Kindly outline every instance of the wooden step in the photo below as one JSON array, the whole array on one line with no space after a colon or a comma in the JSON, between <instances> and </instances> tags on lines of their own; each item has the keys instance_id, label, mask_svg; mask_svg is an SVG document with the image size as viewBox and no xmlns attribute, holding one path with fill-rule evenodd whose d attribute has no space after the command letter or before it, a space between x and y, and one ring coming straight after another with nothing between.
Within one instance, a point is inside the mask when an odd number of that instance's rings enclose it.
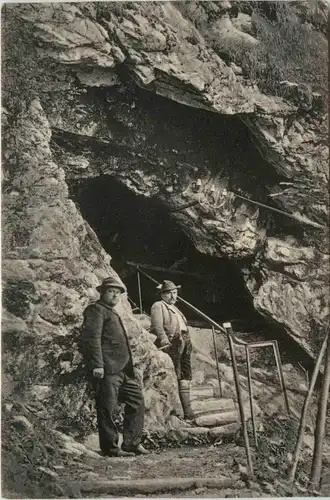
<instances>
[{"instance_id":1,"label":"wooden step","mask_svg":"<svg viewBox=\"0 0 330 500\"><path fill-rule=\"evenodd\" d=\"M179 430L185 437L196 436L203 436L208 434L210 430L208 427L192 427L188 428L184 427L185 428L180 428Z\"/></svg>"},{"instance_id":2,"label":"wooden step","mask_svg":"<svg viewBox=\"0 0 330 500\"><path fill-rule=\"evenodd\" d=\"M215 413L201 416L197 417L194 421L198 426L207 427L212 427L229 424L231 423L238 422L239 417L237 411L225 411L227 412Z\"/></svg>"},{"instance_id":3,"label":"wooden step","mask_svg":"<svg viewBox=\"0 0 330 500\"><path fill-rule=\"evenodd\" d=\"M201 399L196 399L192 401L191 405L194 412L198 416L214 412L218 413L227 411L231 410L231 411L235 410L235 405L233 399L227 398L207 398L200 400Z\"/></svg>"},{"instance_id":4,"label":"wooden step","mask_svg":"<svg viewBox=\"0 0 330 500\"><path fill-rule=\"evenodd\" d=\"M238 431L240 427L240 423L236 422L232 423L230 423L225 425L214 427L210 429L209 430L209 436L212 438L219 438L223 436L235 435L237 431Z\"/></svg>"},{"instance_id":5,"label":"wooden step","mask_svg":"<svg viewBox=\"0 0 330 500\"><path fill-rule=\"evenodd\" d=\"M201 400L202 399L208 399L213 397L214 395L214 388L211 386L196 386L191 389L191 399L192 401L197 399Z\"/></svg>"}]
</instances>

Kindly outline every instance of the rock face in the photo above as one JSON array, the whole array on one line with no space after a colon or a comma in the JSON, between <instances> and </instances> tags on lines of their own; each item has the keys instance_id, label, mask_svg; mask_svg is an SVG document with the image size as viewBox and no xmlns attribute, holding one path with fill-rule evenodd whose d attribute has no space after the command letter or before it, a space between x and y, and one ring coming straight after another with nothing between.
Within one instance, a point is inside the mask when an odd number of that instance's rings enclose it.
<instances>
[{"instance_id":1,"label":"rock face","mask_svg":"<svg viewBox=\"0 0 330 500\"><path fill-rule=\"evenodd\" d=\"M155 198L166 207L177 209L186 204L191 206L172 214L200 252L237 261L257 310L279 324L314 356L328 323L328 188L327 116L320 104L321 96L317 87L293 81L289 65L281 74L274 94L247 74L235 55L239 53L259 54L265 42L265 18L253 12L253 2L165 2L5 5L3 20L7 54L4 85L5 176L4 181L3 249L4 303L3 329L7 372L18 388L26 387L43 402L49 397L49 384L55 411L62 405L62 414L77 420L80 410L86 414L85 386L80 380L78 392L75 385L80 376L78 354L73 346L74 330L81 323L81 313L88 301L95 299L95 287L104 276L114 273L107 254L69 196L68 185L101 176L113 176L137 194ZM165 420L175 405L174 375L167 357L157 352L145 331L135 323L126 301L122 309L130 328L139 372L145 388L149 423ZM304 20L312 42L317 35L318 47L325 48L326 8L320 3L300 2L288 9L298 33ZM237 193L291 213L295 219L274 215L265 224L265 211L237 197Z\"/></svg>"},{"instance_id":2,"label":"rock face","mask_svg":"<svg viewBox=\"0 0 330 500\"><path fill-rule=\"evenodd\" d=\"M105 276L116 274L110 266L110 258L101 247L95 234L82 218L74 204L69 198L63 170L54 163L49 146L51 131L46 117L38 101L33 101L25 113L19 116L15 127L11 129L8 139L9 148L6 156L8 189L4 193L5 208L3 216L4 245L3 260L5 282L3 288L4 313L2 330L4 344L6 348L4 359L9 376L15 381L14 389L25 394L26 398L46 404L59 421L63 418L78 425L88 409L86 398L86 385L83 380L81 369L81 358L75 342L76 336L74 329L81 325L83 308L98 297L95 288ZM157 351L153 344L152 336L142 329L129 313L130 307L125 299L121 306L121 314L128 328L131 344L135 354L136 371L145 388L148 412L147 421L150 427L155 419L164 422L177 401L176 393L167 392L175 383L174 371L167 356Z\"/></svg>"}]
</instances>

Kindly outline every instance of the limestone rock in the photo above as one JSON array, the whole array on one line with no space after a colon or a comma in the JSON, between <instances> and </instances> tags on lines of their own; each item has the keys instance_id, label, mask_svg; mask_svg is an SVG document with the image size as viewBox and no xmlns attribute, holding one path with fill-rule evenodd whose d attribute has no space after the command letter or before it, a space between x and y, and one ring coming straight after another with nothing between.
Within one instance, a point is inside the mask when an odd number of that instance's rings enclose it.
<instances>
[{"instance_id":1,"label":"limestone rock","mask_svg":"<svg viewBox=\"0 0 330 500\"><path fill-rule=\"evenodd\" d=\"M3 308L2 315L2 319L3 323L2 330L3 335L5 334L9 334L17 332L23 332L27 330L27 325L23 319L14 315L14 314L10 313L4 309Z\"/></svg>"},{"instance_id":2,"label":"limestone rock","mask_svg":"<svg viewBox=\"0 0 330 500\"><path fill-rule=\"evenodd\" d=\"M86 85L88 87L103 87L101 86L107 87L121 83L116 74L110 70L97 67L89 70L81 71L77 71L77 76L82 84Z\"/></svg>"},{"instance_id":3,"label":"limestone rock","mask_svg":"<svg viewBox=\"0 0 330 500\"><path fill-rule=\"evenodd\" d=\"M237 16L237 17L232 20L232 23L239 31L247 33L251 35L253 34L252 22L251 21L251 16L245 13L241 12L239 12Z\"/></svg>"},{"instance_id":4,"label":"limestone rock","mask_svg":"<svg viewBox=\"0 0 330 500\"><path fill-rule=\"evenodd\" d=\"M132 73L139 84L145 86L153 85L158 93L189 105L225 113L252 112L256 106L278 108L272 99L267 98L258 91L252 91L236 82L234 74L218 56L214 51L203 44L199 46L189 41L199 36L190 20L185 19L176 5L164 2L150 6L138 3L118 8L107 8L95 6L86 18L78 7L59 9L56 5L46 6L39 5L33 12L26 8L22 8L20 13L25 22L37 27L35 35L44 45L44 53L56 61L69 65L77 65L93 68L111 68L124 61L129 65ZM250 35L233 26L229 17L225 14L218 19L212 28L216 31L221 28L224 37L255 44L255 39ZM236 95L236 103L230 98L234 91ZM96 22L96 17L101 17L102 23ZM202 92L202 98L198 97L198 92Z\"/></svg>"},{"instance_id":5,"label":"limestone rock","mask_svg":"<svg viewBox=\"0 0 330 500\"><path fill-rule=\"evenodd\" d=\"M23 429L25 430L32 431L33 429L33 424L23 415L15 415L17 416L13 416L11 420L12 425L13 425L19 429Z\"/></svg>"},{"instance_id":6,"label":"limestone rock","mask_svg":"<svg viewBox=\"0 0 330 500\"><path fill-rule=\"evenodd\" d=\"M83 443L86 447L87 448L93 451L98 452L99 450L99 437L98 433L92 433L94 434L90 434L85 438Z\"/></svg>"},{"instance_id":7,"label":"limestone rock","mask_svg":"<svg viewBox=\"0 0 330 500\"><path fill-rule=\"evenodd\" d=\"M38 466L38 470L43 473L53 478L57 478L59 476L58 473L57 473L46 467L44 467L40 466L39 468Z\"/></svg>"}]
</instances>

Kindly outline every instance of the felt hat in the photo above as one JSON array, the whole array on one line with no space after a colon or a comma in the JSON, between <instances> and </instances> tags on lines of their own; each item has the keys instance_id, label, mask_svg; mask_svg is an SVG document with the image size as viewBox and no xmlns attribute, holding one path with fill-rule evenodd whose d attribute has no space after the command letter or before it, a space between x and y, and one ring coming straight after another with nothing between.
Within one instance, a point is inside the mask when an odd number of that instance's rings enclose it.
<instances>
[{"instance_id":1,"label":"felt hat","mask_svg":"<svg viewBox=\"0 0 330 500\"><path fill-rule=\"evenodd\" d=\"M95 288L100 292L105 289L108 288L112 287L113 288L118 288L121 290L121 294L122 293L126 292L126 288L124 284L119 280L114 277L109 277L105 279L104 279L101 285Z\"/></svg>"},{"instance_id":2,"label":"felt hat","mask_svg":"<svg viewBox=\"0 0 330 500\"><path fill-rule=\"evenodd\" d=\"M181 285L175 285L172 281L166 280L164 280L163 283L157 286L157 289L162 293L168 292L176 289L180 289L181 287Z\"/></svg>"}]
</instances>

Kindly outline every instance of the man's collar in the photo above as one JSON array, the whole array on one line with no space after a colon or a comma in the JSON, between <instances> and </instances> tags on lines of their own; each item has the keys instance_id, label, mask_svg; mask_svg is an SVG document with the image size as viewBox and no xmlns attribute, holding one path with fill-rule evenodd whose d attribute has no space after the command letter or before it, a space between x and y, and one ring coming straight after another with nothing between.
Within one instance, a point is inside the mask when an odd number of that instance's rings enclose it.
<instances>
[{"instance_id":1,"label":"man's collar","mask_svg":"<svg viewBox=\"0 0 330 500\"><path fill-rule=\"evenodd\" d=\"M170 307L172 305L170 304L169 304L164 300L163 299L161 300L163 304L165 304L166 307Z\"/></svg>"},{"instance_id":2,"label":"man's collar","mask_svg":"<svg viewBox=\"0 0 330 500\"><path fill-rule=\"evenodd\" d=\"M116 306L111 306L108 304L104 302L101 299L98 301L100 305L101 305L107 309L113 312L118 315L117 311L113 308Z\"/></svg>"},{"instance_id":3,"label":"man's collar","mask_svg":"<svg viewBox=\"0 0 330 500\"><path fill-rule=\"evenodd\" d=\"M175 304L169 304L163 300L162 301L166 306L167 308L171 309L172 307L176 309L175 310L179 311L180 312L178 308L177 308Z\"/></svg>"}]
</instances>

